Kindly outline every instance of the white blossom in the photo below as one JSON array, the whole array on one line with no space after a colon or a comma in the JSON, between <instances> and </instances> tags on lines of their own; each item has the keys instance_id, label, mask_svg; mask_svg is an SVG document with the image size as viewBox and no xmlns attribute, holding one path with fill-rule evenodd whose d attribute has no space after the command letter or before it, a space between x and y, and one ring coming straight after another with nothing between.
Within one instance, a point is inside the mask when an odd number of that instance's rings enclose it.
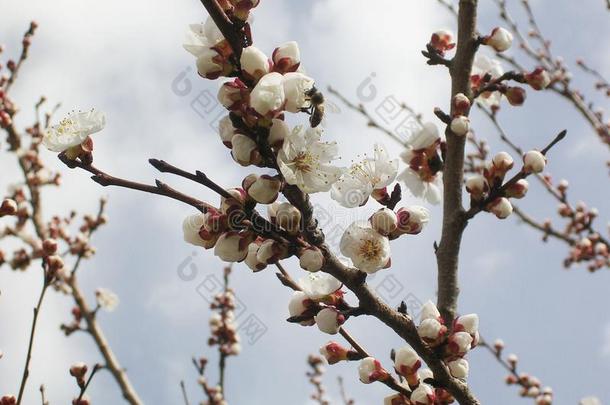
<instances>
[{"instance_id":1,"label":"white blossom","mask_svg":"<svg viewBox=\"0 0 610 405\"><path fill-rule=\"evenodd\" d=\"M387 378L388 374L383 368L378 360L372 357L367 357L362 359L358 368L360 381L366 384L369 384L375 381Z\"/></svg>"},{"instance_id":2,"label":"white blossom","mask_svg":"<svg viewBox=\"0 0 610 405\"><path fill-rule=\"evenodd\" d=\"M395 212L388 208L384 207L377 211L370 217L369 221L373 229L382 235L388 235L397 229L398 224L398 220L397 216Z\"/></svg>"},{"instance_id":3,"label":"white blossom","mask_svg":"<svg viewBox=\"0 0 610 405\"><path fill-rule=\"evenodd\" d=\"M311 300L306 294L301 291L295 291L289 303L289 313L291 317L297 317L302 316L306 313L309 308L311 304ZM312 325L315 321L312 319L305 321L301 322L302 325Z\"/></svg>"},{"instance_id":4,"label":"white blossom","mask_svg":"<svg viewBox=\"0 0 610 405\"><path fill-rule=\"evenodd\" d=\"M490 212L496 215L496 217L500 219L504 219L511 215L513 211L512 205L508 199L504 197L500 197L492 202L489 208Z\"/></svg>"},{"instance_id":5,"label":"white blossom","mask_svg":"<svg viewBox=\"0 0 610 405\"><path fill-rule=\"evenodd\" d=\"M208 17L204 24L190 24L183 46L189 53L196 57L200 56L204 51L214 46L223 40L224 38L212 18Z\"/></svg>"},{"instance_id":6,"label":"white blossom","mask_svg":"<svg viewBox=\"0 0 610 405\"><path fill-rule=\"evenodd\" d=\"M269 131L269 135L268 140L269 145L273 147L281 147L283 143L285 138L289 135L290 129L286 123L282 120L273 118L272 125Z\"/></svg>"},{"instance_id":7,"label":"white blossom","mask_svg":"<svg viewBox=\"0 0 610 405\"><path fill-rule=\"evenodd\" d=\"M355 267L365 272L370 274L374 273L387 265L390 258L390 246L388 238L380 234L372 228L368 222L355 222L345 231L340 242L340 249L342 254L352 260Z\"/></svg>"},{"instance_id":8,"label":"white blossom","mask_svg":"<svg viewBox=\"0 0 610 405\"><path fill-rule=\"evenodd\" d=\"M260 159L260 154L258 153L256 141L247 136L239 133L234 135L231 139L232 150L231 154L234 160L242 166L246 166L257 163Z\"/></svg>"},{"instance_id":9,"label":"white blossom","mask_svg":"<svg viewBox=\"0 0 610 405\"><path fill-rule=\"evenodd\" d=\"M504 70L498 60L490 58L478 52L475 57L471 77L472 84L478 85L479 81L487 74L489 74L493 80L504 74ZM478 97L476 101L487 107L491 108L499 106L502 95L498 90L493 92L487 92Z\"/></svg>"},{"instance_id":10,"label":"white blossom","mask_svg":"<svg viewBox=\"0 0 610 405\"><path fill-rule=\"evenodd\" d=\"M459 136L463 136L467 134L470 128L470 122L469 118L463 115L461 115L456 117L451 121L450 128L453 133Z\"/></svg>"},{"instance_id":11,"label":"white blossom","mask_svg":"<svg viewBox=\"0 0 610 405\"><path fill-rule=\"evenodd\" d=\"M311 247L303 250L300 254L299 259L299 263L301 268L310 272L317 272L323 267L324 263L324 258L323 254L321 250L315 247Z\"/></svg>"},{"instance_id":12,"label":"white blossom","mask_svg":"<svg viewBox=\"0 0 610 405\"><path fill-rule=\"evenodd\" d=\"M275 65L275 70L282 72L286 72L293 71L297 69L300 63L300 53L298 45L296 41L291 41L281 45L275 49L272 55L272 58Z\"/></svg>"},{"instance_id":13,"label":"white blossom","mask_svg":"<svg viewBox=\"0 0 610 405\"><path fill-rule=\"evenodd\" d=\"M245 259L248 253L248 245L245 245L243 236L235 232L226 232L220 236L215 246L214 255L226 262L239 262Z\"/></svg>"},{"instance_id":14,"label":"white blossom","mask_svg":"<svg viewBox=\"0 0 610 405\"><path fill-rule=\"evenodd\" d=\"M447 365L449 369L452 376L456 378L465 379L468 377L469 369L469 364L466 359L461 358L450 362Z\"/></svg>"},{"instance_id":15,"label":"white blossom","mask_svg":"<svg viewBox=\"0 0 610 405\"><path fill-rule=\"evenodd\" d=\"M546 163L546 158L541 152L534 150L526 152L523 158L524 165L524 169L529 172L537 173L541 173L545 169Z\"/></svg>"},{"instance_id":16,"label":"white blossom","mask_svg":"<svg viewBox=\"0 0 610 405\"><path fill-rule=\"evenodd\" d=\"M253 272L257 272L262 270L266 268L267 264L258 260L258 254L260 247L260 243L252 242L248 247L248 251L244 262Z\"/></svg>"},{"instance_id":17,"label":"white blossom","mask_svg":"<svg viewBox=\"0 0 610 405\"><path fill-rule=\"evenodd\" d=\"M419 336L427 340L432 341L436 341L442 334L445 330L445 328L438 320L430 318L431 319L424 319L417 328Z\"/></svg>"},{"instance_id":18,"label":"white blossom","mask_svg":"<svg viewBox=\"0 0 610 405\"><path fill-rule=\"evenodd\" d=\"M105 114L99 111L93 109L85 112L70 112L67 117L61 120L59 124L52 126L47 130L43 134L42 144L48 149L54 152L62 152L72 147L82 144L89 136L102 130L106 123Z\"/></svg>"},{"instance_id":19,"label":"white blossom","mask_svg":"<svg viewBox=\"0 0 610 405\"><path fill-rule=\"evenodd\" d=\"M401 375L406 376L415 374L421 365L421 360L419 356L412 347L407 345L403 347L396 351L395 358L395 368Z\"/></svg>"},{"instance_id":20,"label":"white blossom","mask_svg":"<svg viewBox=\"0 0 610 405\"><path fill-rule=\"evenodd\" d=\"M250 94L250 106L258 113L263 116L275 116L284 106L286 99L284 88L284 77L279 73L273 72L265 75L260 79Z\"/></svg>"},{"instance_id":21,"label":"white blossom","mask_svg":"<svg viewBox=\"0 0 610 405\"><path fill-rule=\"evenodd\" d=\"M448 349L453 353L457 355L462 355L469 351L472 345L473 341L473 337L469 333L465 332L457 332L452 334L449 338Z\"/></svg>"},{"instance_id":22,"label":"white blossom","mask_svg":"<svg viewBox=\"0 0 610 405\"><path fill-rule=\"evenodd\" d=\"M441 316L441 315L435 304L432 301L428 300L422 307L421 311L420 312L420 318L422 321L426 319L434 319L438 320Z\"/></svg>"},{"instance_id":23,"label":"white blossom","mask_svg":"<svg viewBox=\"0 0 610 405\"><path fill-rule=\"evenodd\" d=\"M485 44L492 47L495 51L499 52L503 52L507 50L511 47L513 39L513 35L507 30L501 27L497 27L492 30L491 35L485 38Z\"/></svg>"},{"instance_id":24,"label":"white blossom","mask_svg":"<svg viewBox=\"0 0 610 405\"><path fill-rule=\"evenodd\" d=\"M313 317L319 329L323 332L329 334L337 334L341 325L345 320L344 316L340 312L333 308L323 308Z\"/></svg>"},{"instance_id":25,"label":"white blossom","mask_svg":"<svg viewBox=\"0 0 610 405\"><path fill-rule=\"evenodd\" d=\"M226 147L231 148L231 142L232 138L235 134L235 129L229 116L227 115L220 120L218 124L219 133L221 140Z\"/></svg>"},{"instance_id":26,"label":"white blossom","mask_svg":"<svg viewBox=\"0 0 610 405\"><path fill-rule=\"evenodd\" d=\"M198 73L203 77L213 79L220 75L223 69L222 63L218 61L219 55L217 51L210 48L205 49L197 56L196 63Z\"/></svg>"},{"instance_id":27,"label":"white blossom","mask_svg":"<svg viewBox=\"0 0 610 405\"><path fill-rule=\"evenodd\" d=\"M270 69L268 57L260 50L254 46L250 46L243 49L240 59L240 63L243 70L254 79L257 80L268 73Z\"/></svg>"},{"instance_id":28,"label":"white blossom","mask_svg":"<svg viewBox=\"0 0 610 405\"><path fill-rule=\"evenodd\" d=\"M479 324L479 318L477 314L469 314L458 317L456 321L456 325L455 329L457 330L464 331L472 335L476 334L478 332Z\"/></svg>"},{"instance_id":29,"label":"white blossom","mask_svg":"<svg viewBox=\"0 0 610 405\"><path fill-rule=\"evenodd\" d=\"M117 295L111 291L107 289L102 288L98 288L95 292L96 300L100 308L109 312L114 311L117 307L119 303L119 299Z\"/></svg>"},{"instance_id":30,"label":"white blossom","mask_svg":"<svg viewBox=\"0 0 610 405\"><path fill-rule=\"evenodd\" d=\"M332 187L331 197L344 207L351 208L357 207L363 205L370 196L374 189L382 189L389 185L396 178L398 167L398 159L390 159L386 150L381 146L376 144L374 150L374 156L371 158L366 158L360 162L353 164Z\"/></svg>"},{"instance_id":31,"label":"white blossom","mask_svg":"<svg viewBox=\"0 0 610 405\"><path fill-rule=\"evenodd\" d=\"M314 273L308 273L306 276L299 279L298 284L304 293L312 300L318 301L328 296L341 288L342 283L330 274L319 272Z\"/></svg>"},{"instance_id":32,"label":"white blossom","mask_svg":"<svg viewBox=\"0 0 610 405\"><path fill-rule=\"evenodd\" d=\"M411 397L411 401L416 405L430 405L434 403L436 397L435 392L433 387L427 384L422 383L412 392Z\"/></svg>"},{"instance_id":33,"label":"white blossom","mask_svg":"<svg viewBox=\"0 0 610 405\"><path fill-rule=\"evenodd\" d=\"M301 109L309 106L308 96L306 94L314 85L314 80L311 78L300 72L289 72L284 75L283 80L284 93L286 99L285 110L294 113L298 113Z\"/></svg>"},{"instance_id":34,"label":"white blossom","mask_svg":"<svg viewBox=\"0 0 610 405\"><path fill-rule=\"evenodd\" d=\"M328 191L341 175L342 169L329 164L337 158L337 146L335 142L320 142L322 130L318 128L309 128L305 130L300 126L296 126L285 139L282 148L278 154L277 163L287 183L298 186L303 192L308 193L324 192Z\"/></svg>"}]
</instances>

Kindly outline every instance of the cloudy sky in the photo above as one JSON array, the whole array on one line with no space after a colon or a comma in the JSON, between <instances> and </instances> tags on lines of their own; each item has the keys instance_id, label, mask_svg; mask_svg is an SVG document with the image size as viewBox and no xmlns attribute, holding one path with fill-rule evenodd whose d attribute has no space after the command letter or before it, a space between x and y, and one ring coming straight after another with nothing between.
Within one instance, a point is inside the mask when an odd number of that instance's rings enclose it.
<instances>
[{"instance_id":1,"label":"cloudy sky","mask_svg":"<svg viewBox=\"0 0 610 405\"><path fill-rule=\"evenodd\" d=\"M19 124L29 123L31 106L42 93L52 102L62 102L61 114L73 109L95 107L108 113L108 126L96 140L96 164L112 174L148 182L158 175L145 161L150 157L163 158L190 170L202 169L224 186L238 185L249 170L229 163L228 151L219 143L212 127L222 111L207 95L215 95L218 84L197 78L193 59L181 46L187 23L205 20L204 8L196 1L16 1L0 0L0 40L13 54L31 18L41 25L13 96L22 107ZM115 351L145 403L179 404L179 380L186 380L192 400L199 399L190 357L204 353L215 356L206 346L208 309L203 283L219 276L222 265L210 252L196 251L182 242L181 220L193 211L179 203L121 189L102 189L80 172L70 172L55 163L55 156L45 152L45 158L65 173L63 190L45 193L47 213L95 212L98 197L108 195L110 223L94 237L99 254L82 267L81 280L90 297L97 286L109 287L122 298L118 311L99 318ZM566 248L557 242L541 243L538 234L513 219L501 222L482 214L467 229L461 261L461 311L480 313L482 334L490 340L500 336L522 360L523 371L531 372L554 389L558 404L576 404L581 397L593 394L610 404L607 384L610 368L609 275L605 272L589 275L580 267L565 272L561 263ZM376 1L318 0L307 2L264 0L255 13L253 31L256 45L269 54L280 42L298 40L305 68L322 89L331 84L351 99L360 99L372 112L388 98L407 102L432 120L432 108L448 105L449 81L444 69L427 67L419 52L433 30L444 27L455 30L455 21L434 1ZM227 395L231 404L307 403L311 388L304 377L306 356L328 340L316 330L284 323L290 292L278 284L271 270L254 275L243 265L236 265L232 282L244 307L238 322L257 322L267 331L253 343L244 335L243 354L229 361ZM571 136L552 152L548 167L555 177L569 179L573 196L601 209L601 228L608 220L607 148L601 146L593 132L565 102L547 94L530 94L525 107L500 114L514 140L525 148L540 147L561 129L568 128ZM553 46L570 65L581 55L610 77L610 16L601 0L568 1L534 0L542 29L554 40ZM46 383L51 403L66 403L75 391L67 370L74 361L96 362L100 359L87 335L64 338L57 326L69 318L70 300L53 294L45 304L36 344L26 404L36 403L38 384ZM16 274L4 268L0 272L0 351L0 394L17 391L31 319L31 309L39 290L39 275L33 271ZM440 233L440 211L434 207L431 224L422 235L393 242L393 268L370 280L394 306L403 298L422 301L435 298L436 267L431 246ZM345 162L383 142L396 156L401 151L393 141L365 127L363 119L344 108L328 117L326 138L338 141ZM471 352L471 385L484 404L517 404L515 388L503 385L504 372L483 349ZM335 376L342 375L358 404L379 404L387 389L378 383L366 387L357 381L356 363L333 366L328 375L331 398L337 399ZM401 344L373 319L350 320L349 327L368 349L386 361L390 349ZM323 196L313 198L330 234L356 218L366 218L372 207L345 212ZM89 391L96 404L121 403L111 376L100 372ZM555 203L536 185L521 205L538 218L554 215ZM484 117L475 114L473 125L490 143L493 152L505 149ZM12 158L0 151L0 186L5 187L16 174ZM482 2L480 29L486 31L498 24L496 11L489 2ZM217 201L211 192L167 176L163 179L202 198ZM181 268L194 263L197 276L189 282L180 277ZM590 92L591 82L576 72L575 81ZM407 195L405 204L418 203ZM388 294L389 286L402 286Z\"/></svg>"}]
</instances>

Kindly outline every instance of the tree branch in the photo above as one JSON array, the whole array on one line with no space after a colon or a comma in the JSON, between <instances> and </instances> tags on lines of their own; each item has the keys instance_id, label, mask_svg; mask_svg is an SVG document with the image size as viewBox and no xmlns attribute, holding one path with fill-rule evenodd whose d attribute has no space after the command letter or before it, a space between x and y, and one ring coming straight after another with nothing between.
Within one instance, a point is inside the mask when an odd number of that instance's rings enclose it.
<instances>
[{"instance_id":1,"label":"tree branch","mask_svg":"<svg viewBox=\"0 0 610 405\"><path fill-rule=\"evenodd\" d=\"M441 239L436 253L438 268L438 301L437 306L446 322L450 325L456 314L459 291L458 282L458 260L462 235L467 223L462 203L462 193L465 143L465 137L458 136L446 130L447 148L443 173L444 194L443 201L443 219ZM462 93L471 98L470 78L474 57L478 46L476 31L477 0L460 0L458 16L458 35L457 50L450 69L452 85L451 94L451 101L456 94Z\"/></svg>"}]
</instances>

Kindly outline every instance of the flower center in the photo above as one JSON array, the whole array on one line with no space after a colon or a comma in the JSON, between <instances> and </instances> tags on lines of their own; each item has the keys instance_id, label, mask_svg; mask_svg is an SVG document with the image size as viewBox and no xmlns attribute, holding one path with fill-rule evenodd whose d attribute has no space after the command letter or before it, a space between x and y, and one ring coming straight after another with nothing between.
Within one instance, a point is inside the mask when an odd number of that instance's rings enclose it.
<instances>
[{"instance_id":1,"label":"flower center","mask_svg":"<svg viewBox=\"0 0 610 405\"><path fill-rule=\"evenodd\" d=\"M57 128L57 132L61 134L63 134L67 132L70 132L73 126L74 126L74 122L72 119L68 118L64 118L64 119L60 121L59 125Z\"/></svg>"},{"instance_id":2,"label":"flower center","mask_svg":"<svg viewBox=\"0 0 610 405\"><path fill-rule=\"evenodd\" d=\"M363 241L360 247L360 254L367 260L371 260L375 259L380 256L382 248L380 243L377 241L368 239Z\"/></svg>"},{"instance_id":3,"label":"flower center","mask_svg":"<svg viewBox=\"0 0 610 405\"><path fill-rule=\"evenodd\" d=\"M307 172L311 171L316 162L315 157L311 153L307 152L300 152L294 159L293 163L294 163L295 167L298 171Z\"/></svg>"}]
</instances>

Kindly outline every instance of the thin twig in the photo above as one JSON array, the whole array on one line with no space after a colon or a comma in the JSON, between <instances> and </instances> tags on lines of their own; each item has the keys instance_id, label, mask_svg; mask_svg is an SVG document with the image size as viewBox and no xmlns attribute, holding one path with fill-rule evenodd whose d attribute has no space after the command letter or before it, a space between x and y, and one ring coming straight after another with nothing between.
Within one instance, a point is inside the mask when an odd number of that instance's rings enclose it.
<instances>
[{"instance_id":1,"label":"thin twig","mask_svg":"<svg viewBox=\"0 0 610 405\"><path fill-rule=\"evenodd\" d=\"M180 384L181 390L183 397L185 405L190 405L190 404L186 390L184 381L182 380L181 379Z\"/></svg>"},{"instance_id":2,"label":"thin twig","mask_svg":"<svg viewBox=\"0 0 610 405\"><path fill-rule=\"evenodd\" d=\"M17 405L21 404L24 392L29 374L30 374L29 367L32 356L32 352L36 329L38 318L45 295L46 292L49 286L49 281L46 272L45 266L43 263L43 286L36 305L33 311L33 317L25 364L20 385L17 401Z\"/></svg>"},{"instance_id":3,"label":"thin twig","mask_svg":"<svg viewBox=\"0 0 610 405\"><path fill-rule=\"evenodd\" d=\"M82 387L76 403L78 404L83 397L86 391L98 370L99 370L103 367L99 364L95 364L88 379L83 387Z\"/></svg>"}]
</instances>

